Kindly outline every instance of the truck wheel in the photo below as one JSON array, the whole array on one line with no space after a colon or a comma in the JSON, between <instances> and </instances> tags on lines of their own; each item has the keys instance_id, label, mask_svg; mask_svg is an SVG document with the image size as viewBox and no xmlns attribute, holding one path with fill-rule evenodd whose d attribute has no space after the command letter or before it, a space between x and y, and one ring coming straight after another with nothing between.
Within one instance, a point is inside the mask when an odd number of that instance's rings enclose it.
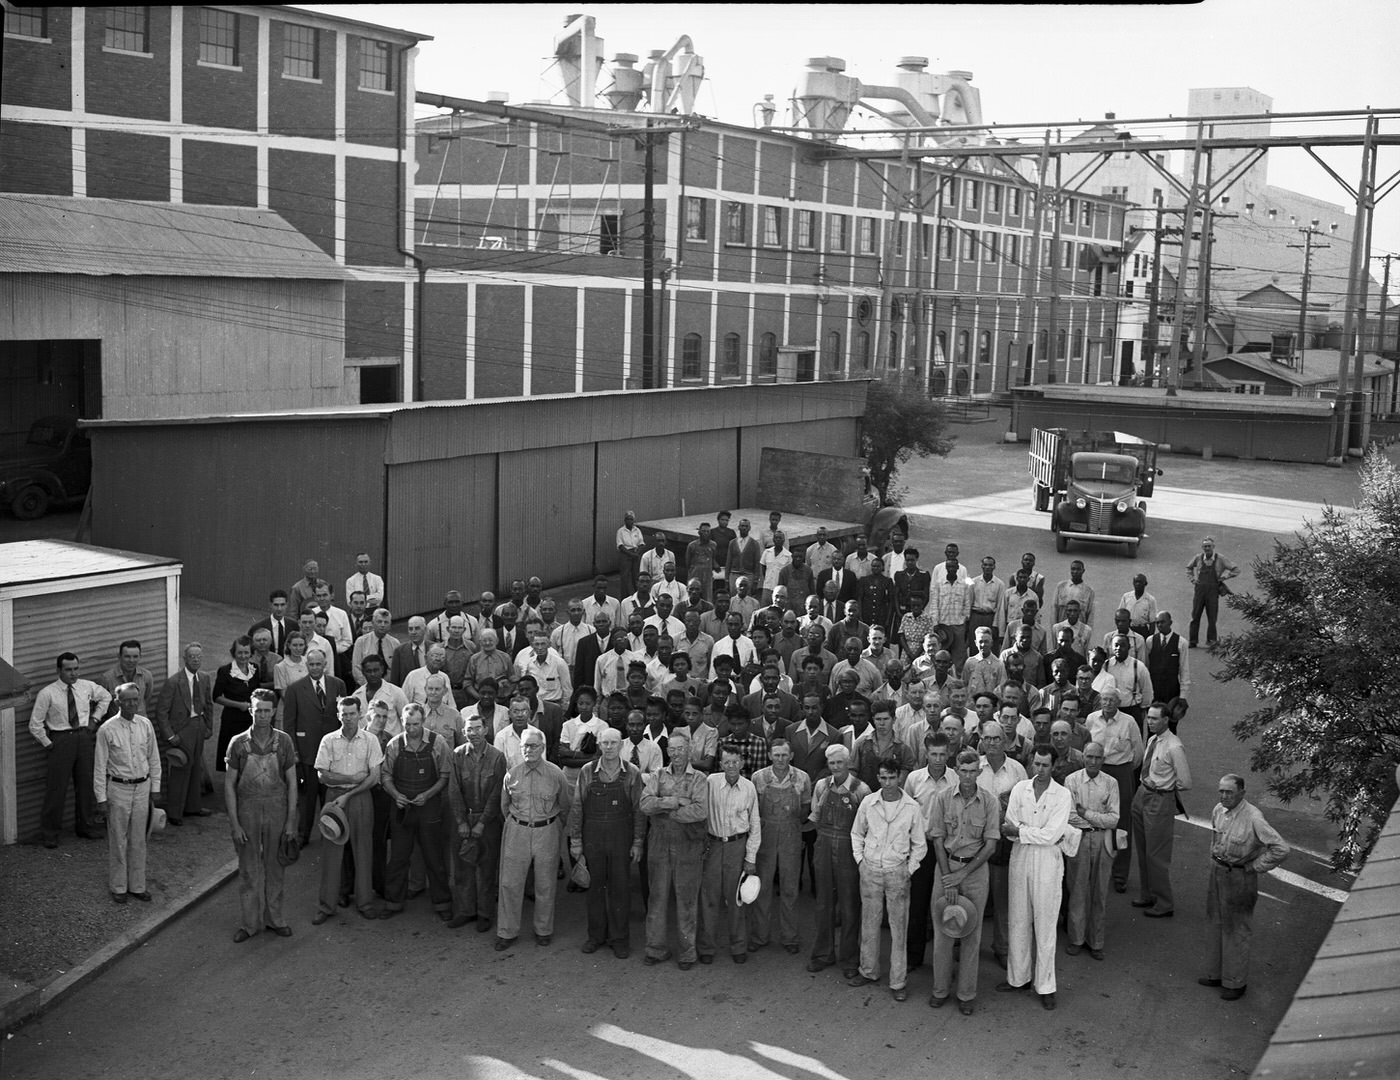
<instances>
[{"instance_id":1,"label":"truck wheel","mask_svg":"<svg viewBox=\"0 0 1400 1080\"><path fill-rule=\"evenodd\" d=\"M50 501L48 493L39 485L31 484L20 491L11 502L10 509L15 518L22 520L32 520L42 517L48 510Z\"/></svg>"},{"instance_id":2,"label":"truck wheel","mask_svg":"<svg viewBox=\"0 0 1400 1080\"><path fill-rule=\"evenodd\" d=\"M1127 554L1130 559L1137 559L1139 555L1140 541L1137 543L1129 543L1127 546Z\"/></svg>"},{"instance_id":3,"label":"truck wheel","mask_svg":"<svg viewBox=\"0 0 1400 1080\"><path fill-rule=\"evenodd\" d=\"M1057 532L1055 535L1056 551L1062 554L1068 551L1068 538L1062 533Z\"/></svg>"},{"instance_id":4,"label":"truck wheel","mask_svg":"<svg viewBox=\"0 0 1400 1080\"><path fill-rule=\"evenodd\" d=\"M1043 512L1049 509L1049 489L1038 482L1033 482L1033 501L1035 510L1039 512Z\"/></svg>"}]
</instances>

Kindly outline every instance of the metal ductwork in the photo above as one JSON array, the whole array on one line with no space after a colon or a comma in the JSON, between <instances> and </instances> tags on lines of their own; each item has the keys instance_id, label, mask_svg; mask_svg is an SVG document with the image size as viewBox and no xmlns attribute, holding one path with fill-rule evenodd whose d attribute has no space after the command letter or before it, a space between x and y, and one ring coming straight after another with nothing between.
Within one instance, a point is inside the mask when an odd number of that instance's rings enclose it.
<instances>
[{"instance_id":1,"label":"metal ductwork","mask_svg":"<svg viewBox=\"0 0 1400 1080\"><path fill-rule=\"evenodd\" d=\"M939 124L976 125L982 123L980 92L969 84L973 73L959 70L937 75L927 72L928 58L913 56L901 58L893 85L863 84L859 79L844 74L845 61L835 57L810 58L794 97L795 123L807 125L819 139L835 139L846 124L852 110L858 103L903 126L933 127ZM869 104L876 101L896 103L892 108L881 109ZM935 132L926 137L939 139Z\"/></svg>"},{"instance_id":2,"label":"metal ductwork","mask_svg":"<svg viewBox=\"0 0 1400 1080\"><path fill-rule=\"evenodd\" d=\"M612 71L613 81L611 89L604 94L612 109L622 112L631 112L636 110L644 95L644 80L643 73L635 68L638 58L637 54L619 53L614 57Z\"/></svg>"},{"instance_id":3,"label":"metal ductwork","mask_svg":"<svg viewBox=\"0 0 1400 1080\"><path fill-rule=\"evenodd\" d=\"M592 16L572 14L565 18L564 29L555 39L554 55L561 71L564 91L569 104L576 107L594 107L596 103L598 76L602 69L604 42L596 33L596 19Z\"/></svg>"}]
</instances>

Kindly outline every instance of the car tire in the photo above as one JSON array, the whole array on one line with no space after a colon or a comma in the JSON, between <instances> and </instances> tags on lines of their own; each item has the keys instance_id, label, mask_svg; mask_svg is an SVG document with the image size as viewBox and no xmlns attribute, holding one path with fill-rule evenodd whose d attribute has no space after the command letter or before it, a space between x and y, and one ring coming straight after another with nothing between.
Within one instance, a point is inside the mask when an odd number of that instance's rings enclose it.
<instances>
[{"instance_id":1,"label":"car tire","mask_svg":"<svg viewBox=\"0 0 1400 1080\"><path fill-rule=\"evenodd\" d=\"M1056 552L1062 554L1068 551L1068 538L1062 533L1057 531L1055 534Z\"/></svg>"},{"instance_id":2,"label":"car tire","mask_svg":"<svg viewBox=\"0 0 1400 1080\"><path fill-rule=\"evenodd\" d=\"M10 504L10 510L14 517L20 520L32 520L42 517L49 509L50 499L46 490L38 484L31 484L20 490Z\"/></svg>"},{"instance_id":3,"label":"car tire","mask_svg":"<svg viewBox=\"0 0 1400 1080\"><path fill-rule=\"evenodd\" d=\"M1131 543L1127 544L1127 556L1131 559L1137 559L1139 555L1140 542L1136 543Z\"/></svg>"}]
</instances>

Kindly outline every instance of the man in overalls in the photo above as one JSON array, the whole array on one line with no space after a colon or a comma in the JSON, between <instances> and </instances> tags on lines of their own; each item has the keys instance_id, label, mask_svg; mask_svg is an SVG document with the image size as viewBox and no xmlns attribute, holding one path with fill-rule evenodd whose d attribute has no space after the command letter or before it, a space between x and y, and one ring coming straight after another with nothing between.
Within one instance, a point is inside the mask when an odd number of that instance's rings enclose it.
<instances>
[{"instance_id":1,"label":"man in overalls","mask_svg":"<svg viewBox=\"0 0 1400 1080\"><path fill-rule=\"evenodd\" d=\"M803 770L791 766L793 751L787 739L780 737L771 742L769 753L771 765L757 771L752 778L759 797L759 815L764 827L757 862L757 874L761 883L760 893L748 913L748 951L755 952L769 944L774 877L780 889L778 937L789 954L796 954L800 949L795 913L802 849L802 833L808 825L812 788L811 779Z\"/></svg>"},{"instance_id":2,"label":"man in overalls","mask_svg":"<svg viewBox=\"0 0 1400 1080\"><path fill-rule=\"evenodd\" d=\"M617 959L626 959L630 954L630 867L641 860L647 820L640 808L642 773L636 766L621 760L622 735L610 727L596 735L601 758L581 766L568 821L569 847L574 859L585 859L591 880L587 899L587 939L581 949L586 953L596 952L604 943L610 945Z\"/></svg>"},{"instance_id":3,"label":"man in overalls","mask_svg":"<svg viewBox=\"0 0 1400 1080\"><path fill-rule=\"evenodd\" d=\"M817 886L817 907L813 948L807 971L816 972L839 962L847 979L858 974L860 930L860 904L859 871L852 854L851 829L862 800L871 793L868 786L850 773L850 751L839 743L827 747L826 760L831 774L817 782L812 799L810 820L816 825L818 835L815 852L815 875ZM835 935L835 918L839 911L841 924L839 942Z\"/></svg>"},{"instance_id":4,"label":"man in overalls","mask_svg":"<svg viewBox=\"0 0 1400 1080\"><path fill-rule=\"evenodd\" d=\"M297 828L297 782L295 749L289 734L272 728L276 698L271 690L255 689L250 696L251 728L231 739L226 756L225 801L239 863L240 926L233 938L239 944L265 928L284 938L293 934L282 915L284 869L277 856L282 836L295 837Z\"/></svg>"},{"instance_id":5,"label":"man in overalls","mask_svg":"<svg viewBox=\"0 0 1400 1080\"><path fill-rule=\"evenodd\" d=\"M1194 587L1191 622L1189 628L1189 648L1197 648L1199 627L1203 611L1207 618L1207 645L1214 645L1217 639L1217 620L1219 605L1220 588L1225 581L1239 574L1238 568L1216 552L1214 537L1208 536L1202 540L1202 551L1192 559L1185 569Z\"/></svg>"},{"instance_id":6,"label":"man in overalls","mask_svg":"<svg viewBox=\"0 0 1400 1080\"><path fill-rule=\"evenodd\" d=\"M675 893L680 970L691 970L697 958L696 939L699 898L709 810L709 789L706 776L690 764L693 739L690 727L680 726L668 738L670 765L645 777L639 808L649 819L647 846L650 892L655 901L647 906L646 965L651 966L668 960L673 954L667 946L667 913L671 892Z\"/></svg>"},{"instance_id":7,"label":"man in overalls","mask_svg":"<svg viewBox=\"0 0 1400 1080\"><path fill-rule=\"evenodd\" d=\"M452 896L444 856L446 848L442 793L451 774L451 747L438 733L424 731L425 709L417 703L410 703L402 712L403 732L391 739L386 747L382 771L384 788L395 805L390 814L390 837L391 853L386 873L385 904L378 917L385 920L402 912L409 889L409 867L415 847L419 848L425 869L431 903L440 920L451 920Z\"/></svg>"}]
</instances>

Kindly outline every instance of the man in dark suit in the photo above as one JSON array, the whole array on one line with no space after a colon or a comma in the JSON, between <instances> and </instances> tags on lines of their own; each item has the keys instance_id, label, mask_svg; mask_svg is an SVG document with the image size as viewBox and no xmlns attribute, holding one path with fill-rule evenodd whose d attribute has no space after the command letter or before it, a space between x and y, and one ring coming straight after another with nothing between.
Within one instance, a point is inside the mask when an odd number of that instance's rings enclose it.
<instances>
[{"instance_id":1,"label":"man in dark suit","mask_svg":"<svg viewBox=\"0 0 1400 1080\"><path fill-rule=\"evenodd\" d=\"M163 749L180 747L188 757L184 767L170 769L164 786L167 818L172 825L181 826L186 815L206 816L210 813L201 806L203 779L203 745L213 732L213 704L212 683L208 674L201 672L202 648L198 643L189 643L183 651L183 666L167 680L161 689L156 708L156 725Z\"/></svg>"},{"instance_id":2,"label":"man in dark suit","mask_svg":"<svg viewBox=\"0 0 1400 1080\"><path fill-rule=\"evenodd\" d=\"M408 673L425 665L427 644L427 625L423 617L415 615L408 620L407 627L408 640L397 647L392 655L388 682L401 687Z\"/></svg>"},{"instance_id":3,"label":"man in dark suit","mask_svg":"<svg viewBox=\"0 0 1400 1080\"><path fill-rule=\"evenodd\" d=\"M517 679L516 695L526 697L530 704L532 714L531 723L546 735L546 759L557 764L559 743L563 724L563 709L560 705L540 699L538 695L538 684L533 674L527 672Z\"/></svg>"},{"instance_id":4,"label":"man in dark suit","mask_svg":"<svg viewBox=\"0 0 1400 1080\"><path fill-rule=\"evenodd\" d=\"M498 616L494 621L498 639L497 648L513 661L519 652L530 644L522 626L518 624L519 609L510 601L498 609Z\"/></svg>"},{"instance_id":5,"label":"man in dark suit","mask_svg":"<svg viewBox=\"0 0 1400 1080\"><path fill-rule=\"evenodd\" d=\"M322 737L341 726L337 713L337 699L346 693L345 683L327 672L327 659L318 648L307 654L306 662L308 676L288 686L284 699L283 730L292 738L297 754L298 802L298 826L302 844L308 843L316 818L317 799L323 792L314 764Z\"/></svg>"},{"instance_id":6,"label":"man in dark suit","mask_svg":"<svg viewBox=\"0 0 1400 1080\"><path fill-rule=\"evenodd\" d=\"M285 643L287 636L298 628L297 624L286 616L288 604L288 595L285 589L275 589L269 595L269 615L251 625L246 635L252 638L258 629L266 629L272 634L271 652L281 655L286 655Z\"/></svg>"},{"instance_id":7,"label":"man in dark suit","mask_svg":"<svg viewBox=\"0 0 1400 1080\"><path fill-rule=\"evenodd\" d=\"M798 721L801 716L799 703L793 695L780 689L781 671L777 667L765 666L760 675L760 689L743 697L741 703L750 718L755 721L765 715L765 698L771 694L776 694L781 702L780 716L784 723L793 723Z\"/></svg>"},{"instance_id":8,"label":"man in dark suit","mask_svg":"<svg viewBox=\"0 0 1400 1080\"><path fill-rule=\"evenodd\" d=\"M577 645L574 664L571 673L572 683L575 689L582 685L593 685L595 677L597 659L610 648L611 630L611 620L607 612L599 611L593 618L594 633L580 640Z\"/></svg>"}]
</instances>

